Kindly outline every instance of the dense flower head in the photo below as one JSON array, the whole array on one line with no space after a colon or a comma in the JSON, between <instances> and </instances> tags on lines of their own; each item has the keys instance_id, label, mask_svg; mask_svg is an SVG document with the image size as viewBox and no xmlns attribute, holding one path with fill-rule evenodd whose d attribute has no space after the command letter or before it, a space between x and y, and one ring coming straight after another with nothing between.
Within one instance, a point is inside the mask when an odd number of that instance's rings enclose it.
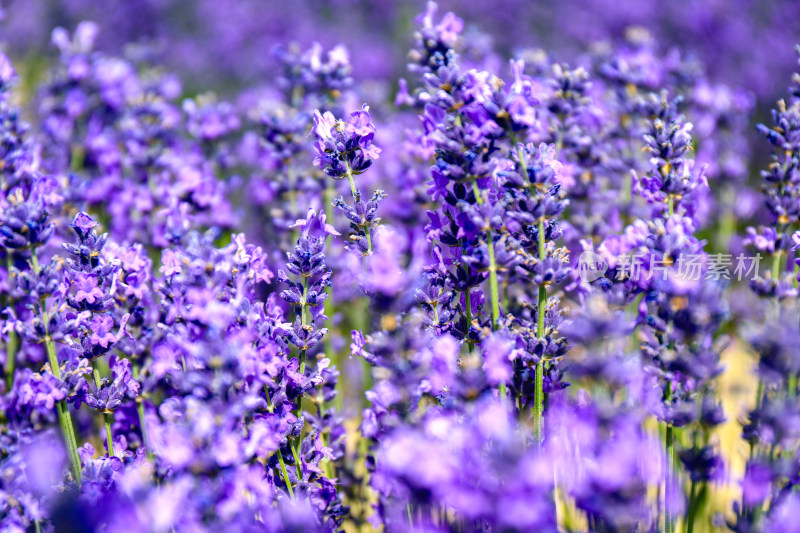
<instances>
[{"instance_id":1,"label":"dense flower head","mask_svg":"<svg viewBox=\"0 0 800 533\"><path fill-rule=\"evenodd\" d=\"M291 159L305 149L303 141L304 135L307 129L309 118L305 113L282 106L266 106L258 111L258 125L261 132L261 137L268 150L269 156L275 166Z\"/></svg>"},{"instance_id":2,"label":"dense flower head","mask_svg":"<svg viewBox=\"0 0 800 533\"><path fill-rule=\"evenodd\" d=\"M183 110L189 117L187 128L191 135L205 142L214 141L232 133L239 128L240 122L231 104L224 102L217 102L213 96L202 96L194 100L186 100L183 104Z\"/></svg>"},{"instance_id":3,"label":"dense flower head","mask_svg":"<svg viewBox=\"0 0 800 533\"><path fill-rule=\"evenodd\" d=\"M446 413L433 413L417 428L399 427L382 445L378 453L374 483L379 493L391 497L378 510L387 527L396 528L406 519L402 511L404 505L442 505L455 510L466 524L485 521L510 530L524 530L533 528L543 531L555 531L554 517L540 499L541 490L550 484L546 453L525 449L514 435L506 407L487 400L478 404L469 418L462 421ZM526 473L511 484L500 483L507 468ZM487 456L479 451L491 440L492 454ZM423 517L422 525L433 526Z\"/></svg>"},{"instance_id":4,"label":"dense flower head","mask_svg":"<svg viewBox=\"0 0 800 533\"><path fill-rule=\"evenodd\" d=\"M464 21L451 12L446 13L438 22L434 20L439 7L435 2L429 1L424 12L417 17L416 22L421 26L415 34L415 48L410 51L409 58L414 69L436 72L440 67L447 67L454 58L455 54L453 49L464 27Z\"/></svg>"},{"instance_id":5,"label":"dense flower head","mask_svg":"<svg viewBox=\"0 0 800 533\"><path fill-rule=\"evenodd\" d=\"M157 71L132 52L128 58L109 56L93 48L100 27L92 23L81 23L71 38L65 29L54 30L53 42L61 52L59 67L54 69L39 99L39 110L48 142L42 148L47 155L45 166L55 172L68 171L73 184L69 195L78 203L96 204L107 202L110 218L109 233L124 241L149 236L161 247L165 245L169 211L181 210L193 220L217 223L233 216L225 198L225 187L214 178L214 172L228 172L234 163L226 137L237 127L237 118L223 103L217 116L214 97L205 96L187 102L185 118L177 101L182 88L175 77ZM211 132L215 115L228 125L222 133ZM212 110L205 112L206 132L200 132L201 111L198 105Z\"/></svg>"},{"instance_id":6,"label":"dense flower head","mask_svg":"<svg viewBox=\"0 0 800 533\"><path fill-rule=\"evenodd\" d=\"M7 188L24 178L18 174L27 169L31 163L31 143L27 136L29 125L22 120L20 111L11 100L12 89L17 79L17 75L8 57L0 51L0 153L3 163L0 169L0 181L6 194L10 192Z\"/></svg>"},{"instance_id":7,"label":"dense flower head","mask_svg":"<svg viewBox=\"0 0 800 533\"><path fill-rule=\"evenodd\" d=\"M55 404L66 397L66 393L62 388L61 382L50 373L34 373L27 369L23 369L16 378L14 384L15 388L8 397L4 406L9 414L13 413L23 419L28 419L34 414L49 419L53 418Z\"/></svg>"},{"instance_id":8,"label":"dense flower head","mask_svg":"<svg viewBox=\"0 0 800 533\"><path fill-rule=\"evenodd\" d=\"M650 203L659 204L680 204L691 201L689 196L697 190L708 186L703 169L694 168L693 164L683 156L692 149L691 125L675 111L681 98L671 99L668 94L663 92L658 96L651 94L647 104L651 122L650 129L644 136L644 150L651 154L650 163L653 169L648 175L640 177L635 189Z\"/></svg>"},{"instance_id":9,"label":"dense flower head","mask_svg":"<svg viewBox=\"0 0 800 533\"><path fill-rule=\"evenodd\" d=\"M328 104L341 96L342 92L352 84L350 59L348 49L342 45L338 45L326 51L319 43L315 43L306 50L302 50L298 44L294 43L289 46L278 46L273 50L272 54L282 68L283 72L279 82L290 96L293 104L298 105L298 101L306 98L319 99L319 103Z\"/></svg>"},{"instance_id":10,"label":"dense flower head","mask_svg":"<svg viewBox=\"0 0 800 533\"><path fill-rule=\"evenodd\" d=\"M40 246L46 242L52 234L55 226L48 219L47 207L39 200L34 197L24 198L21 189L17 189L7 198L8 204L0 216L0 235L5 247L11 249L17 249Z\"/></svg>"},{"instance_id":11,"label":"dense flower head","mask_svg":"<svg viewBox=\"0 0 800 533\"><path fill-rule=\"evenodd\" d=\"M141 385L133 379L131 375L130 360L112 356L109 363L110 369L112 374L86 393L85 401L88 406L99 411L110 412L117 408L127 399L136 399Z\"/></svg>"},{"instance_id":12,"label":"dense flower head","mask_svg":"<svg viewBox=\"0 0 800 533\"><path fill-rule=\"evenodd\" d=\"M368 105L364 105L361 110L351 114L347 122L341 119L337 120L331 112L322 113L315 111L313 132L319 140L314 144L317 157L314 162L323 169L326 174L337 179L342 179L347 176L362 174L380 154L381 150L372 143L376 131L371 121Z\"/></svg>"}]
</instances>

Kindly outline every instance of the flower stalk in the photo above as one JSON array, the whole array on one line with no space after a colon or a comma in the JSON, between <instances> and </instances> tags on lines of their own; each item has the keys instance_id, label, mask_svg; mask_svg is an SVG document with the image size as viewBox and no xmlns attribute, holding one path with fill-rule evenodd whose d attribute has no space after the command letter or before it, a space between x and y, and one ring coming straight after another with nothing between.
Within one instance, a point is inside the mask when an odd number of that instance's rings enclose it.
<instances>
[{"instance_id":1,"label":"flower stalk","mask_svg":"<svg viewBox=\"0 0 800 533\"><path fill-rule=\"evenodd\" d=\"M81 465L80 458L77 451L77 443L73 424L70 412L65 399L60 401L56 404L59 421L65 443L67 447L68 455L73 476L79 487L81 483ZM49 318L44 301L39 302L40 313L45 335L45 342L48 359L53 375L60 380L61 378L60 366L58 362L54 341L50 336L49 329ZM31 262L34 272L37 276L41 271L35 249L31 248Z\"/></svg>"},{"instance_id":2,"label":"flower stalk","mask_svg":"<svg viewBox=\"0 0 800 533\"><path fill-rule=\"evenodd\" d=\"M102 411L103 419L106 432L108 455L110 456L114 456L113 441L113 436L111 427L113 419L113 413L106 411ZM93 377L98 390L101 386L102 380L96 365L96 360L93 364Z\"/></svg>"},{"instance_id":3,"label":"flower stalk","mask_svg":"<svg viewBox=\"0 0 800 533\"><path fill-rule=\"evenodd\" d=\"M542 358L535 366L534 389L534 404L533 409L534 421L534 441L536 445L541 445L543 441L543 428L544 424L543 413L543 381L544 361ZM536 333L538 339L544 339L545 327L545 316L547 301L547 294L545 285L541 284L538 288L537 328ZM538 223L538 245L539 259L544 260L546 255L544 235L544 223L541 219Z\"/></svg>"}]
</instances>

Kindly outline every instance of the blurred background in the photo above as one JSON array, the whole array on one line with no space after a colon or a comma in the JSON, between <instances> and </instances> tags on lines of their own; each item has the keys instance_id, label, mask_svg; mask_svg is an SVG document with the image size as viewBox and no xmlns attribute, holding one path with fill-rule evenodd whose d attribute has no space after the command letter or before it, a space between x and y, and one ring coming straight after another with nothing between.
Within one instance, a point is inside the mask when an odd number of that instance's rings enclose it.
<instances>
[{"instance_id":1,"label":"blurred background","mask_svg":"<svg viewBox=\"0 0 800 533\"><path fill-rule=\"evenodd\" d=\"M424 9L425 0L174 0L127 0L121 3L98 0L3 0L2 39L15 62L55 54L49 43L51 30L59 25L71 30L81 20L92 20L102 25L97 48L109 53L119 53L132 44L145 44L149 53L183 79L187 89L215 90L222 93L264 80L274 67L270 52L275 45L295 41L305 46L317 41L327 48L341 42L349 47L355 79L391 80L404 72L406 51L410 45L414 17ZM677 47L695 57L705 66L710 80L754 91L760 111L768 108L786 87L794 65L793 44L799 40L800 3L795 0L708 0L704 2L647 0L495 0L489 1L441 0L440 11L453 10L470 26L481 29L475 41L487 41L504 56L519 48L542 47L556 60L574 62L594 42L620 40L632 25L647 29L664 51Z\"/></svg>"}]
</instances>

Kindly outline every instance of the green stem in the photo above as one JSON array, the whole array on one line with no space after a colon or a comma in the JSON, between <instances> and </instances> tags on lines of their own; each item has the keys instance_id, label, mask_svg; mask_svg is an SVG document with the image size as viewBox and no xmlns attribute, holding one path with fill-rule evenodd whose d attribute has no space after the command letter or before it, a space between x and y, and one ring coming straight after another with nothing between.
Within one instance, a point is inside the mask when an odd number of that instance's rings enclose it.
<instances>
[{"instance_id":1,"label":"green stem","mask_svg":"<svg viewBox=\"0 0 800 533\"><path fill-rule=\"evenodd\" d=\"M466 288L468 289L464 292L465 298L465 313L467 321L467 329L469 330L472 320L471 299L470 288Z\"/></svg>"},{"instance_id":2,"label":"green stem","mask_svg":"<svg viewBox=\"0 0 800 533\"><path fill-rule=\"evenodd\" d=\"M492 230L487 230L487 245L490 262L489 271L490 296L492 313L492 331L496 330L499 319L499 291L497 275L497 269ZM478 205L482 205L484 201L482 197L481 192L477 184L477 180L473 179L472 184L473 189ZM500 384L499 389L501 397L506 398L506 384Z\"/></svg>"},{"instance_id":3,"label":"green stem","mask_svg":"<svg viewBox=\"0 0 800 533\"><path fill-rule=\"evenodd\" d=\"M674 213L674 198L671 194L668 197L668 216L670 216L671 217Z\"/></svg>"},{"instance_id":4,"label":"green stem","mask_svg":"<svg viewBox=\"0 0 800 533\"><path fill-rule=\"evenodd\" d=\"M8 335L8 342L6 350L7 359L4 371L6 376L6 391L10 391L13 386L14 378L16 354L19 348L19 340L16 332L12 329ZM12 258L12 253L10 249L6 249L6 264L8 281L10 282L11 278Z\"/></svg>"},{"instance_id":5,"label":"green stem","mask_svg":"<svg viewBox=\"0 0 800 533\"><path fill-rule=\"evenodd\" d=\"M492 329L496 331L499 318L499 291L497 277L497 265L495 255L492 230L487 230L487 244L490 262L489 275L490 273L490 295L492 310ZM482 205L484 201L480 190L477 183L477 180L473 179L472 182L473 191L478 205Z\"/></svg>"},{"instance_id":6,"label":"green stem","mask_svg":"<svg viewBox=\"0 0 800 533\"><path fill-rule=\"evenodd\" d=\"M625 173L623 178L622 199L621 203L625 208L626 212L629 208L632 201L631 193L632 185L632 177L629 173Z\"/></svg>"},{"instance_id":7,"label":"green stem","mask_svg":"<svg viewBox=\"0 0 800 533\"><path fill-rule=\"evenodd\" d=\"M281 471L282 476L287 487L287 490L291 499L294 499L294 494L292 485L290 481L283 456L279 446L277 451L277 455ZM268 389L266 385L264 385L264 389L265 395L267 402L267 410L271 413L273 412L274 408L272 404Z\"/></svg>"},{"instance_id":8,"label":"green stem","mask_svg":"<svg viewBox=\"0 0 800 533\"><path fill-rule=\"evenodd\" d=\"M437 300L432 309L433 310L434 318L434 326L436 326L440 325L438 308L439 302L438 304L438 300L442 295L444 290L440 289L439 290L437 296Z\"/></svg>"},{"instance_id":9,"label":"green stem","mask_svg":"<svg viewBox=\"0 0 800 533\"><path fill-rule=\"evenodd\" d=\"M764 390L764 386L763 381L759 378L757 385L756 396L756 409L760 409L762 405L763 396Z\"/></svg>"},{"instance_id":10,"label":"green stem","mask_svg":"<svg viewBox=\"0 0 800 533\"><path fill-rule=\"evenodd\" d=\"M468 337L468 333L471 327L472 322L473 318L472 314L471 295L471 287L469 287L464 291L465 303L464 310L467 323L467 329L464 336L467 336L467 341L469 341ZM465 264L464 267L466 278L469 279L470 275L470 269L469 265ZM472 352L472 346L473 345L469 344L469 351ZM435 313L438 324L438 311Z\"/></svg>"},{"instance_id":11,"label":"green stem","mask_svg":"<svg viewBox=\"0 0 800 533\"><path fill-rule=\"evenodd\" d=\"M546 255L545 241L544 234L544 220L540 220L538 223L538 252L540 260L544 260Z\"/></svg>"},{"instance_id":12,"label":"green stem","mask_svg":"<svg viewBox=\"0 0 800 533\"><path fill-rule=\"evenodd\" d=\"M543 416L543 381L544 359L535 365L534 400L533 412L534 416L534 441L537 445L541 445L543 441L543 427L544 423ZM537 337L541 340L544 336L544 318L547 296L545 286L538 286L538 293Z\"/></svg>"},{"instance_id":13,"label":"green stem","mask_svg":"<svg viewBox=\"0 0 800 533\"><path fill-rule=\"evenodd\" d=\"M112 432L111 425L113 421L113 413L108 412L104 412L103 415L106 432L108 448L108 453L109 457L115 456L114 455L113 440L113 436Z\"/></svg>"},{"instance_id":14,"label":"green stem","mask_svg":"<svg viewBox=\"0 0 800 533\"><path fill-rule=\"evenodd\" d=\"M499 293L497 277L497 269L492 232L488 230L487 234L490 265L489 270L490 276L489 280L490 288L490 294L492 314L492 331L497 330L499 318ZM504 399L507 395L506 384L500 384L499 389L500 396Z\"/></svg>"},{"instance_id":15,"label":"green stem","mask_svg":"<svg viewBox=\"0 0 800 533\"><path fill-rule=\"evenodd\" d=\"M354 200L357 201L360 199L360 195L356 188L354 181L352 170L349 164L346 160L344 163L351 190L351 193Z\"/></svg>"},{"instance_id":16,"label":"green stem","mask_svg":"<svg viewBox=\"0 0 800 533\"><path fill-rule=\"evenodd\" d=\"M113 446L113 437L111 428L112 414L107 412L102 412L103 416L107 439L108 456L111 457L114 455ZM93 361L93 375L96 387L99 389L101 385L101 378L98 370Z\"/></svg>"},{"instance_id":17,"label":"green stem","mask_svg":"<svg viewBox=\"0 0 800 533\"><path fill-rule=\"evenodd\" d=\"M85 150L83 146L79 145L74 145L71 149L70 166L70 171L77 172L83 169L84 164L85 156Z\"/></svg>"},{"instance_id":18,"label":"green stem","mask_svg":"<svg viewBox=\"0 0 800 533\"><path fill-rule=\"evenodd\" d=\"M277 455L278 459L284 479L290 498L294 499L294 494L292 485L289 479L288 473L286 467L280 448L277 451Z\"/></svg>"},{"instance_id":19,"label":"green stem","mask_svg":"<svg viewBox=\"0 0 800 533\"><path fill-rule=\"evenodd\" d=\"M497 276L497 265L494 248L492 231L487 231L487 241L490 263L489 272L490 276L489 280L490 284L490 294L492 310L492 329L496 331L499 319L499 292Z\"/></svg>"},{"instance_id":20,"label":"green stem","mask_svg":"<svg viewBox=\"0 0 800 533\"><path fill-rule=\"evenodd\" d=\"M6 379L6 390L10 391L13 386L15 367L15 360L19 345L18 337L15 331L10 331L6 352L7 357L5 369Z\"/></svg>"},{"instance_id":21,"label":"green stem","mask_svg":"<svg viewBox=\"0 0 800 533\"><path fill-rule=\"evenodd\" d=\"M297 447L295 443L292 443L291 450L296 464L296 468L298 480L302 479L302 464L297 451Z\"/></svg>"},{"instance_id":22,"label":"green stem","mask_svg":"<svg viewBox=\"0 0 800 533\"><path fill-rule=\"evenodd\" d=\"M665 533L675 533L675 525L674 518L672 514L670 501L673 483L674 457L674 428L665 421L665 441L666 463L665 480L664 501L665 523ZM665 402L671 402L672 392L672 383L668 382L666 387Z\"/></svg>"},{"instance_id":23,"label":"green stem","mask_svg":"<svg viewBox=\"0 0 800 533\"><path fill-rule=\"evenodd\" d=\"M137 411L139 419L141 431L143 442L145 446L146 454L148 459L151 463L154 461L154 457L148 437L145 424L145 419L144 404L142 398L137 398Z\"/></svg>"},{"instance_id":24,"label":"green stem","mask_svg":"<svg viewBox=\"0 0 800 533\"><path fill-rule=\"evenodd\" d=\"M345 162L345 167L351 190L352 196L355 202L360 201L360 193L356 188L351 169L349 163ZM364 379L363 384L366 389L372 386L371 377L371 366L366 360L362 360L362 366ZM371 238L371 229L368 223L367 227L362 227L367 240L368 245L367 256L371 255L373 251L373 246ZM361 330L366 332L369 327L369 298L363 299L366 306L366 311L361 315L367 323ZM368 266L367 260L365 260L362 267L366 270ZM356 316L358 316L358 312L356 309Z\"/></svg>"},{"instance_id":25,"label":"green stem","mask_svg":"<svg viewBox=\"0 0 800 533\"><path fill-rule=\"evenodd\" d=\"M465 307L466 323L465 340L467 341L469 354L473 352L473 346L469 338L469 330L470 332L473 316L472 318L471 297L471 289L469 286L464 293L465 299ZM435 317L438 324L438 311L435 311Z\"/></svg>"},{"instance_id":26,"label":"green stem","mask_svg":"<svg viewBox=\"0 0 800 533\"><path fill-rule=\"evenodd\" d=\"M301 325L304 330L307 323L307 313L306 311L307 307L306 300L308 292L308 278L302 274L302 278L303 294L301 302ZM299 372L303 375L306 365L306 349L299 349Z\"/></svg>"},{"instance_id":27,"label":"green stem","mask_svg":"<svg viewBox=\"0 0 800 533\"><path fill-rule=\"evenodd\" d=\"M307 312L307 304L306 300L308 293L308 277L301 275L303 290L303 295L300 304L300 313L301 325L304 329L308 325ZM295 460L298 480L302 479L302 467L297 450L297 443L291 440L291 450ZM306 358L307 354L305 348L299 350L299 373L304 375L306 367ZM302 416L302 396L299 396L296 415L298 419Z\"/></svg>"},{"instance_id":28,"label":"green stem","mask_svg":"<svg viewBox=\"0 0 800 533\"><path fill-rule=\"evenodd\" d=\"M357 190L355 185L352 171L350 168L349 163L345 163L346 172L349 182L352 196L355 202L358 202L360 199L360 194ZM367 255L371 255L373 251L370 228L366 227L367 228L363 228L368 245L368 250Z\"/></svg>"},{"instance_id":29,"label":"green stem","mask_svg":"<svg viewBox=\"0 0 800 533\"><path fill-rule=\"evenodd\" d=\"M537 445L541 445L543 441L543 427L544 423L543 416L543 374L544 360L540 360L535 366L534 399L533 413L534 417L534 441ZM545 331L545 319L547 300L547 294L545 285L539 285L538 290L537 329L536 334L538 339L543 339ZM538 251L540 260L544 260L546 255L544 232L544 220L538 221Z\"/></svg>"},{"instance_id":30,"label":"green stem","mask_svg":"<svg viewBox=\"0 0 800 533\"><path fill-rule=\"evenodd\" d=\"M482 205L484 200L483 199L480 188L479 187L476 179L472 179L472 185L474 196L475 194L476 201L478 205Z\"/></svg>"},{"instance_id":31,"label":"green stem","mask_svg":"<svg viewBox=\"0 0 800 533\"><path fill-rule=\"evenodd\" d=\"M304 96L305 92L302 86L297 85L292 88L291 95L291 106L296 109L300 107L302 103L302 100Z\"/></svg>"},{"instance_id":32,"label":"green stem","mask_svg":"<svg viewBox=\"0 0 800 533\"><path fill-rule=\"evenodd\" d=\"M716 245L719 250L727 250L730 242L731 236L736 233L736 217L732 205L735 200L735 194L731 187L727 187L721 192L722 198L721 205L725 206L718 229L716 236Z\"/></svg>"},{"instance_id":33,"label":"green stem","mask_svg":"<svg viewBox=\"0 0 800 533\"><path fill-rule=\"evenodd\" d=\"M146 430L145 421L144 401L141 395L136 398L137 410L140 426L143 444L144 444L148 460L152 463L154 461L154 457ZM133 365L133 378L139 380L139 369L137 365Z\"/></svg>"},{"instance_id":34,"label":"green stem","mask_svg":"<svg viewBox=\"0 0 800 533\"><path fill-rule=\"evenodd\" d=\"M772 271L773 277L777 282L781 275L781 266L782 250L779 249L774 253L773 258Z\"/></svg>"},{"instance_id":35,"label":"green stem","mask_svg":"<svg viewBox=\"0 0 800 533\"><path fill-rule=\"evenodd\" d=\"M795 263L794 271L793 288L796 289L800 288L800 265L796 264Z\"/></svg>"},{"instance_id":36,"label":"green stem","mask_svg":"<svg viewBox=\"0 0 800 533\"><path fill-rule=\"evenodd\" d=\"M334 465L332 461L328 458L324 458L320 461L323 463L326 476L329 480L333 480L335 474L334 469ZM318 398L318 408L317 413L319 418L322 419L322 407L324 403L321 390L320 390ZM320 432L319 435L323 448L327 446L327 440L325 432Z\"/></svg>"},{"instance_id":37,"label":"green stem","mask_svg":"<svg viewBox=\"0 0 800 533\"><path fill-rule=\"evenodd\" d=\"M332 203L335 192L333 185L335 180L328 180L324 193L326 219L327 223L333 225L333 218L334 216ZM342 365L342 360L337 352L335 352L333 344L333 327L325 337L324 342L325 352L332 361L341 369ZM333 296L333 288L328 288L327 297L324 303L324 311L326 316L333 318L336 311ZM344 378L344 374L340 374L339 380L337 383L338 393L335 398L334 403L337 409L341 410L342 406L342 392L345 387ZM331 249L327 248L330 256ZM328 246L326 240L326 247Z\"/></svg>"},{"instance_id":38,"label":"green stem","mask_svg":"<svg viewBox=\"0 0 800 533\"><path fill-rule=\"evenodd\" d=\"M351 192L353 199L357 201L358 200L360 195L359 194L355 186L355 185L352 173L349 168L349 165L347 168L347 174L349 181Z\"/></svg>"},{"instance_id":39,"label":"green stem","mask_svg":"<svg viewBox=\"0 0 800 533\"><path fill-rule=\"evenodd\" d=\"M540 446L543 442L543 427L544 423L543 416L543 361L542 361L535 365L535 382L533 414L534 414L534 443Z\"/></svg>"},{"instance_id":40,"label":"green stem","mask_svg":"<svg viewBox=\"0 0 800 533\"><path fill-rule=\"evenodd\" d=\"M373 250L373 246L371 238L371 232L369 227L368 227L363 231L365 231L365 235L367 240L368 246L368 250L367 255L371 255Z\"/></svg>"},{"instance_id":41,"label":"green stem","mask_svg":"<svg viewBox=\"0 0 800 533\"><path fill-rule=\"evenodd\" d=\"M667 461L665 489L665 533L675 533L675 524L671 509L670 499L672 491L673 481L674 455L674 430L672 426L667 425L665 442Z\"/></svg>"},{"instance_id":42,"label":"green stem","mask_svg":"<svg viewBox=\"0 0 800 533\"><path fill-rule=\"evenodd\" d=\"M691 483L689 504L686 517L686 533L693 533L694 524L695 518L697 511L697 483L693 479Z\"/></svg>"},{"instance_id":43,"label":"green stem","mask_svg":"<svg viewBox=\"0 0 800 533\"><path fill-rule=\"evenodd\" d=\"M77 444L75 436L74 428L69 410L65 400L61 400L57 405L57 412L62 432L68 452L73 476L79 487L81 483L81 467L80 458L77 451ZM53 374L57 379L61 379L60 368L57 357L54 342L49 334L49 322L48 315L44 301L39 302L41 317L45 334L45 343L48 356L48 360ZM31 249L31 261L34 271L38 276L40 269L35 249Z\"/></svg>"}]
</instances>

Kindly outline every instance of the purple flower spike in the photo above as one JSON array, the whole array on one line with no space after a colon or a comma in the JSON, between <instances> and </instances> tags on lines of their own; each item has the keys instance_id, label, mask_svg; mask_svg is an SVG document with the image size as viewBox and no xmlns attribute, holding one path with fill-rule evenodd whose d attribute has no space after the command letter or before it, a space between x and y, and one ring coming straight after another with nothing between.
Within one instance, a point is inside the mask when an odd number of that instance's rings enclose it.
<instances>
[{"instance_id":1,"label":"purple flower spike","mask_svg":"<svg viewBox=\"0 0 800 533\"><path fill-rule=\"evenodd\" d=\"M92 229L98 225L94 219L85 212L81 211L74 218L70 226L77 232L80 237L84 237L88 235Z\"/></svg>"}]
</instances>

